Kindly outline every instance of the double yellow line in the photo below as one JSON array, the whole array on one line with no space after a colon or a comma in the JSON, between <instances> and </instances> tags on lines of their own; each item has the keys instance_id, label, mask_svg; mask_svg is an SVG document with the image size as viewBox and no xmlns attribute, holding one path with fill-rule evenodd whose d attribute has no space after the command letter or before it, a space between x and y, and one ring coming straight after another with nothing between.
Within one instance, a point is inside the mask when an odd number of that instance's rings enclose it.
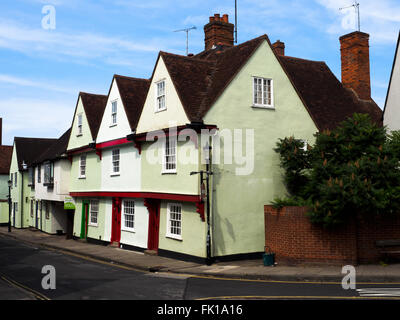
<instances>
[{"instance_id":1,"label":"double yellow line","mask_svg":"<svg viewBox=\"0 0 400 320\"><path fill-rule=\"evenodd\" d=\"M17 281L11 279L3 275L1 277L0 275L0 279L6 282L12 286L15 287L22 289L29 292L31 294L38 300L51 300L51 299L44 295L38 292L37 291L26 286L17 282Z\"/></svg>"}]
</instances>

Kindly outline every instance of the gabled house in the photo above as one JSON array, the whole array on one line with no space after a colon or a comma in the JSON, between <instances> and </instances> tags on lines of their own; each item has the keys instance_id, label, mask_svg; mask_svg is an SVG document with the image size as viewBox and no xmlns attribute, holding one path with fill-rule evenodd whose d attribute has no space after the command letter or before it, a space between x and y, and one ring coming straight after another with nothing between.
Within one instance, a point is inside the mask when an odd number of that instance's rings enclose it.
<instances>
[{"instance_id":1,"label":"gabled house","mask_svg":"<svg viewBox=\"0 0 400 320\"><path fill-rule=\"evenodd\" d=\"M141 165L140 150L128 137L135 133L137 124L149 86L149 80L133 78L115 75L112 80L102 119L100 124L95 146L96 153L100 161L100 168L101 175L100 190L70 191L73 197L83 199L85 207L82 211L81 228L87 228L87 238L91 240L99 240L127 248L131 247L139 250L147 249L147 240L148 214L141 194Z\"/></svg>"},{"instance_id":2,"label":"gabled house","mask_svg":"<svg viewBox=\"0 0 400 320\"><path fill-rule=\"evenodd\" d=\"M73 214L64 209L65 198L69 196L69 183L71 163L66 154L66 150L71 130L69 129L45 151L37 157L29 168L31 179L31 189L35 196L31 200L31 210L30 214L31 220L31 226L49 234L64 233L68 233L69 237L72 237L73 219Z\"/></svg>"},{"instance_id":3,"label":"gabled house","mask_svg":"<svg viewBox=\"0 0 400 320\"><path fill-rule=\"evenodd\" d=\"M12 226L19 228L26 228L32 226L31 212L34 212L36 217L39 210L38 203L34 202L35 196L34 191L31 187L33 178L32 174L32 170L29 169L35 161L36 157L48 149L57 139L31 138L15 137L13 147L12 157L9 176L12 183L11 195L12 203ZM35 228L39 228L39 221L37 218L33 225ZM40 178L42 173L38 172Z\"/></svg>"},{"instance_id":4,"label":"gabled house","mask_svg":"<svg viewBox=\"0 0 400 320\"><path fill-rule=\"evenodd\" d=\"M384 125L388 127L388 129L392 131L396 130L400 130L400 47L400 31L396 49L391 74L387 95L385 103L383 119Z\"/></svg>"},{"instance_id":5,"label":"gabled house","mask_svg":"<svg viewBox=\"0 0 400 320\"><path fill-rule=\"evenodd\" d=\"M197 260L206 258L208 223L211 228L211 256L223 259L238 258L262 252L264 248L264 231L263 206L286 193L278 156L273 150L278 139L293 135L307 142L313 142L315 132L333 128L355 112L370 114L373 120L381 124L382 112L370 96L369 53L368 34L357 32L341 37L342 83L337 79L324 62L311 61L286 56L283 42L271 43L267 34L236 46L233 42L233 26L226 16L215 15L205 27L205 50L197 55L181 56L164 52L160 53L150 81L150 87L137 126L135 134L132 138L141 149L141 173L142 192L155 196L147 202L149 210L149 229L148 238L155 238L153 247L159 254ZM206 137L212 140L212 163L210 219L205 218L204 200L198 175L191 174L205 169L203 158L208 154L203 149L203 136L200 129L212 131ZM167 136L155 143L148 136L160 135L160 130ZM162 161L152 161L153 152L157 151ZM185 132L188 139L176 138ZM187 153L193 156L188 162Z\"/></svg>"},{"instance_id":6,"label":"gabled house","mask_svg":"<svg viewBox=\"0 0 400 320\"><path fill-rule=\"evenodd\" d=\"M67 154L71 164L69 187L70 195L74 195L70 208L75 210L74 217L73 236L79 238L85 239L96 231L88 229L89 204L89 199L75 195L84 192L101 191L101 167L100 156L96 151L96 143L95 143L108 96L85 93L81 92L78 97L76 106L72 122L71 131L67 146ZM97 236L92 236L97 240Z\"/></svg>"},{"instance_id":7,"label":"gabled house","mask_svg":"<svg viewBox=\"0 0 400 320\"><path fill-rule=\"evenodd\" d=\"M9 189L8 184L10 167L12 154L12 146L2 145L2 118L0 118L0 225L7 225L9 221L9 208L8 203Z\"/></svg>"}]
</instances>

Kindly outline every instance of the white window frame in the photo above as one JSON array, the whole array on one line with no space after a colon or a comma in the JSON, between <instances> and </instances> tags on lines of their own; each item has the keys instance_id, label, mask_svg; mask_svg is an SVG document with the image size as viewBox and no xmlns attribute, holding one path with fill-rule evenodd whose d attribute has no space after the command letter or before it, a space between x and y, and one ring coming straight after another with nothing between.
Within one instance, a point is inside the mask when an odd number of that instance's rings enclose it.
<instances>
[{"instance_id":1,"label":"white window frame","mask_svg":"<svg viewBox=\"0 0 400 320\"><path fill-rule=\"evenodd\" d=\"M162 169L162 173L165 174L176 174L177 172L177 141L176 137L166 137L163 144L163 148ZM169 162L166 160L172 158L170 157L174 157L175 161L173 162ZM174 168L169 168L168 164L173 165L174 165ZM174 145L174 148L171 148L171 141ZM167 153L172 151L174 149L174 153Z\"/></svg>"},{"instance_id":2,"label":"white window frame","mask_svg":"<svg viewBox=\"0 0 400 320\"><path fill-rule=\"evenodd\" d=\"M120 149L113 149L111 152L111 176L116 176L120 175L121 167L121 153ZM115 159L116 154L113 153L117 151L118 151L118 160ZM118 161L118 171L115 171L116 166L115 165Z\"/></svg>"},{"instance_id":3,"label":"white window frame","mask_svg":"<svg viewBox=\"0 0 400 320\"><path fill-rule=\"evenodd\" d=\"M96 227L98 226L99 208L99 200L95 199L96 200L90 200L89 220L89 225L92 226ZM92 220L93 216L93 213L95 213L96 221L97 222L93 222ZM96 209L98 210L93 210L93 206Z\"/></svg>"},{"instance_id":4,"label":"white window frame","mask_svg":"<svg viewBox=\"0 0 400 320\"><path fill-rule=\"evenodd\" d=\"M155 85L155 110L156 114L158 112L164 111L167 109L166 96L166 80L164 79L161 80L156 82ZM163 94L159 94L159 85L163 83L164 85L164 90ZM164 103L164 105L161 109L159 106L159 99L161 98L163 97Z\"/></svg>"},{"instance_id":5,"label":"white window frame","mask_svg":"<svg viewBox=\"0 0 400 320\"><path fill-rule=\"evenodd\" d=\"M82 136L83 132L83 126L82 128L83 120L83 114L81 113L77 115L77 127L78 131L77 136Z\"/></svg>"},{"instance_id":6,"label":"white window frame","mask_svg":"<svg viewBox=\"0 0 400 320\"><path fill-rule=\"evenodd\" d=\"M131 232L135 232L135 212L136 208L135 205L135 201L132 199L123 199L122 204L122 217L121 230ZM133 227L127 226L126 224L127 222L131 222L133 223ZM128 216L132 216L132 221L129 221L125 218ZM129 206L126 204L133 204L133 206Z\"/></svg>"},{"instance_id":7,"label":"white window frame","mask_svg":"<svg viewBox=\"0 0 400 320\"><path fill-rule=\"evenodd\" d=\"M82 154L81 156L80 154L79 163L79 173L78 178L81 179L86 179L86 175L87 161L87 156L86 154ZM81 158L84 158L84 173L82 176L82 165L83 159Z\"/></svg>"},{"instance_id":8,"label":"white window frame","mask_svg":"<svg viewBox=\"0 0 400 320\"><path fill-rule=\"evenodd\" d=\"M118 121L117 117L118 111L118 100L115 100L111 101L111 122L110 127L112 126L116 126ZM114 109L114 104L115 106L115 112Z\"/></svg>"},{"instance_id":9,"label":"white window frame","mask_svg":"<svg viewBox=\"0 0 400 320\"><path fill-rule=\"evenodd\" d=\"M182 240L182 204L180 203L167 203L167 222L166 224L167 228L166 233L166 237L171 238L177 240ZM173 227L171 223L172 222L171 215L172 213L176 213L179 214L180 218L179 220L174 219L174 221L175 221L179 222L179 226L175 226L176 230L179 230L179 233L175 233L171 232ZM172 212L172 207L176 207L179 208L180 213L176 212Z\"/></svg>"},{"instance_id":10,"label":"white window frame","mask_svg":"<svg viewBox=\"0 0 400 320\"><path fill-rule=\"evenodd\" d=\"M253 76L252 79L252 86L253 90L251 91L253 92L252 99L252 103L253 107L260 108L271 109L275 109L274 104L274 83L272 79L268 78ZM261 104L256 102L255 99L255 92L256 94L255 82L256 80L260 80L262 81L261 92L262 100L263 100ZM270 104L264 103L264 97L265 93L264 86L264 81L270 81L270 83L271 99Z\"/></svg>"}]
</instances>

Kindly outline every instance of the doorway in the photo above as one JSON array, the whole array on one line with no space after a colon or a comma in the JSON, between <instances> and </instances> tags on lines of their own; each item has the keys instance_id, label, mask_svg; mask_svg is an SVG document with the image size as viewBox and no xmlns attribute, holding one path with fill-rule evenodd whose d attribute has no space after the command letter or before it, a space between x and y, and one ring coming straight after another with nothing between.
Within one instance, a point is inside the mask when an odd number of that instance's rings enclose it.
<instances>
[{"instance_id":1,"label":"doorway","mask_svg":"<svg viewBox=\"0 0 400 320\"><path fill-rule=\"evenodd\" d=\"M89 204L89 201L85 200L83 200L82 205L81 225L81 229L80 238L83 239L87 239L88 223Z\"/></svg>"},{"instance_id":2,"label":"doorway","mask_svg":"<svg viewBox=\"0 0 400 320\"><path fill-rule=\"evenodd\" d=\"M113 198L112 201L112 222L111 239L111 243L115 243L119 245L121 238L121 198Z\"/></svg>"},{"instance_id":3,"label":"doorway","mask_svg":"<svg viewBox=\"0 0 400 320\"><path fill-rule=\"evenodd\" d=\"M148 241L148 250L157 251L158 251L159 239L159 234L160 212L160 200L154 199L146 199L145 201L145 205L147 206L149 213L149 218Z\"/></svg>"}]
</instances>

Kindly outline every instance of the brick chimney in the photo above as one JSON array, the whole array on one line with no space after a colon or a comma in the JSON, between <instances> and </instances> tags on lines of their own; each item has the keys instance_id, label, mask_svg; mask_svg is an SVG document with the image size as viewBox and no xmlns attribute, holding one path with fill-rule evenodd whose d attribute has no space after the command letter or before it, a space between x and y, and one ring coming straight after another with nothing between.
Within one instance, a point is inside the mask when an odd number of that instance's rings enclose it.
<instances>
[{"instance_id":1,"label":"brick chimney","mask_svg":"<svg viewBox=\"0 0 400 320\"><path fill-rule=\"evenodd\" d=\"M357 31L340 37L341 51L342 75L342 82L345 87L353 89L357 94L360 99L371 100L370 68L369 49L369 34Z\"/></svg>"},{"instance_id":2,"label":"brick chimney","mask_svg":"<svg viewBox=\"0 0 400 320\"><path fill-rule=\"evenodd\" d=\"M278 40L273 44L272 45L273 49L277 55L284 56L285 54L285 44L279 40Z\"/></svg>"},{"instance_id":3,"label":"brick chimney","mask_svg":"<svg viewBox=\"0 0 400 320\"><path fill-rule=\"evenodd\" d=\"M229 22L229 16L225 13L221 18L219 14L215 14L212 18L211 16L208 24L204 26L205 38L205 50L209 50L213 48L213 46L221 45L226 46L234 46L234 25Z\"/></svg>"},{"instance_id":4,"label":"brick chimney","mask_svg":"<svg viewBox=\"0 0 400 320\"><path fill-rule=\"evenodd\" d=\"M0 118L0 147L2 144L2 118Z\"/></svg>"}]
</instances>

